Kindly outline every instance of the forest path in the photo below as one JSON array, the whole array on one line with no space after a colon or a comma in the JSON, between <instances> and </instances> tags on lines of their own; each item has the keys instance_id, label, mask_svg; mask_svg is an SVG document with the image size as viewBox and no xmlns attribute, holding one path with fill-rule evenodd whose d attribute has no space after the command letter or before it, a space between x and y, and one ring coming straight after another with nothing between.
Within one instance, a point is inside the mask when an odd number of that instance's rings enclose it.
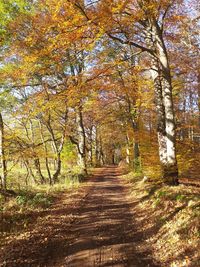
<instances>
[{"instance_id":1,"label":"forest path","mask_svg":"<svg viewBox=\"0 0 200 267\"><path fill-rule=\"evenodd\" d=\"M157 266L152 259L151 253L146 247L141 245L144 238L142 231L139 230L135 220L137 215L135 207L138 203L130 198L130 185L126 184L119 176L119 169L115 167L108 167L96 169L92 178L85 184L77 195L71 196L70 200L57 203L50 213L42 217L30 232L25 233L11 242L1 251L4 261L0 266L13 267L17 266L24 267L33 266L50 267L77 267L110 266L127 266L136 267Z\"/></svg>"}]
</instances>

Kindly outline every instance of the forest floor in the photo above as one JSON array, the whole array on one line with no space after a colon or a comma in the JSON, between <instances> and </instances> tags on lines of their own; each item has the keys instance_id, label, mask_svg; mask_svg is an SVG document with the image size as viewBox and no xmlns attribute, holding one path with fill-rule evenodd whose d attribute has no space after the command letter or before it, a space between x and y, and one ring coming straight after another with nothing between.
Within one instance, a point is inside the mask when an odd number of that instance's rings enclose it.
<instances>
[{"instance_id":1,"label":"forest floor","mask_svg":"<svg viewBox=\"0 0 200 267\"><path fill-rule=\"evenodd\" d=\"M170 256L161 263L159 256L156 258L157 249L161 254L165 252L166 246L163 244L159 244L161 247L160 252L155 240L150 239L157 234L164 224L161 214L151 216L152 211L150 206L141 206L141 200L146 202L148 194L145 196L140 196L136 186L134 190L136 194L132 194L134 185L126 180L120 177L121 173L119 168L113 167L97 168L91 177L78 189L75 192L62 194L58 200L48 210L30 215L32 219L32 224L22 231L17 232L7 236L0 247L0 267L27 267L31 266L52 267L71 267L114 266L118 267L123 266L137 267L170 266L198 266L199 262L193 248L193 255L191 255L196 257L193 265L190 260L190 251L186 250L182 256L185 260L179 265L174 265L169 262ZM185 202L178 206L173 213L167 214L167 210L163 211L168 215L174 215L167 217L168 221L177 215L185 206ZM163 193L159 195L159 200L167 195ZM173 255L175 260L177 255ZM177 244L171 244L172 247ZM169 207L170 213L172 208ZM159 217L158 221L155 220Z\"/></svg>"}]
</instances>

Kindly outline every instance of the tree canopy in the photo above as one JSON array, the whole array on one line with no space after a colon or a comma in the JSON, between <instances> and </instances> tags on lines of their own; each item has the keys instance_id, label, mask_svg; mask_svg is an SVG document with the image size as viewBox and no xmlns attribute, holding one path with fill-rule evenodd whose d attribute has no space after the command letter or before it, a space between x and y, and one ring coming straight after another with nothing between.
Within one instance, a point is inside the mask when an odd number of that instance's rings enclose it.
<instances>
[{"instance_id":1,"label":"tree canopy","mask_svg":"<svg viewBox=\"0 0 200 267\"><path fill-rule=\"evenodd\" d=\"M182 175L189 172L195 165L199 156L200 126L199 54L199 39L197 35L200 19L195 11L199 1L186 1L146 0L100 1L47 0L43 1L13 0L5 1L1 0L0 5L1 64L0 70L2 125L1 159L5 167L2 183L6 187L7 167L20 163L26 168L28 177L37 183L56 183L63 170L69 169L77 164L86 174L88 167L123 162L138 172L161 178L166 184L178 185L178 174Z\"/></svg>"}]
</instances>

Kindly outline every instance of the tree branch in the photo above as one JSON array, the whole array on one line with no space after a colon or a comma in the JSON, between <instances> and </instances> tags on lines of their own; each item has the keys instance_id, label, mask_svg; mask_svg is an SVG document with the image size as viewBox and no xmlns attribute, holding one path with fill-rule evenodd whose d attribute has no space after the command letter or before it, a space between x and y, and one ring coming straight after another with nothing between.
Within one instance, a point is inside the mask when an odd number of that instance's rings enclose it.
<instances>
[{"instance_id":1,"label":"tree branch","mask_svg":"<svg viewBox=\"0 0 200 267\"><path fill-rule=\"evenodd\" d=\"M132 41L126 40L127 41L120 39L122 38L120 38L116 36L111 35L113 34L107 33L108 36L114 40L118 41L123 44L125 44L136 47L137 48L141 49L141 51L150 53L150 54L154 56L155 55L153 50L138 44Z\"/></svg>"}]
</instances>

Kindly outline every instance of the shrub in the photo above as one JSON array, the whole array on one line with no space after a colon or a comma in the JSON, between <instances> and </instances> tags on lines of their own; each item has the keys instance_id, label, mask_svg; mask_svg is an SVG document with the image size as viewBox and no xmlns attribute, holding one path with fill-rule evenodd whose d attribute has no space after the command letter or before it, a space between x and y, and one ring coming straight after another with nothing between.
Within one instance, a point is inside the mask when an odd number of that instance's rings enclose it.
<instances>
[{"instance_id":1,"label":"shrub","mask_svg":"<svg viewBox=\"0 0 200 267\"><path fill-rule=\"evenodd\" d=\"M16 197L16 201L19 206L23 206L27 203L28 199L26 195L20 195Z\"/></svg>"},{"instance_id":2,"label":"shrub","mask_svg":"<svg viewBox=\"0 0 200 267\"><path fill-rule=\"evenodd\" d=\"M36 206L45 207L43 208L50 206L52 203L52 199L48 196L45 195L41 193L37 193L29 203L32 205L38 207Z\"/></svg>"},{"instance_id":3,"label":"shrub","mask_svg":"<svg viewBox=\"0 0 200 267\"><path fill-rule=\"evenodd\" d=\"M42 193L36 193L35 195L23 194L20 195L16 197L16 203L20 206L27 206L40 207L45 208L51 205L52 203L52 199L48 196Z\"/></svg>"}]
</instances>

